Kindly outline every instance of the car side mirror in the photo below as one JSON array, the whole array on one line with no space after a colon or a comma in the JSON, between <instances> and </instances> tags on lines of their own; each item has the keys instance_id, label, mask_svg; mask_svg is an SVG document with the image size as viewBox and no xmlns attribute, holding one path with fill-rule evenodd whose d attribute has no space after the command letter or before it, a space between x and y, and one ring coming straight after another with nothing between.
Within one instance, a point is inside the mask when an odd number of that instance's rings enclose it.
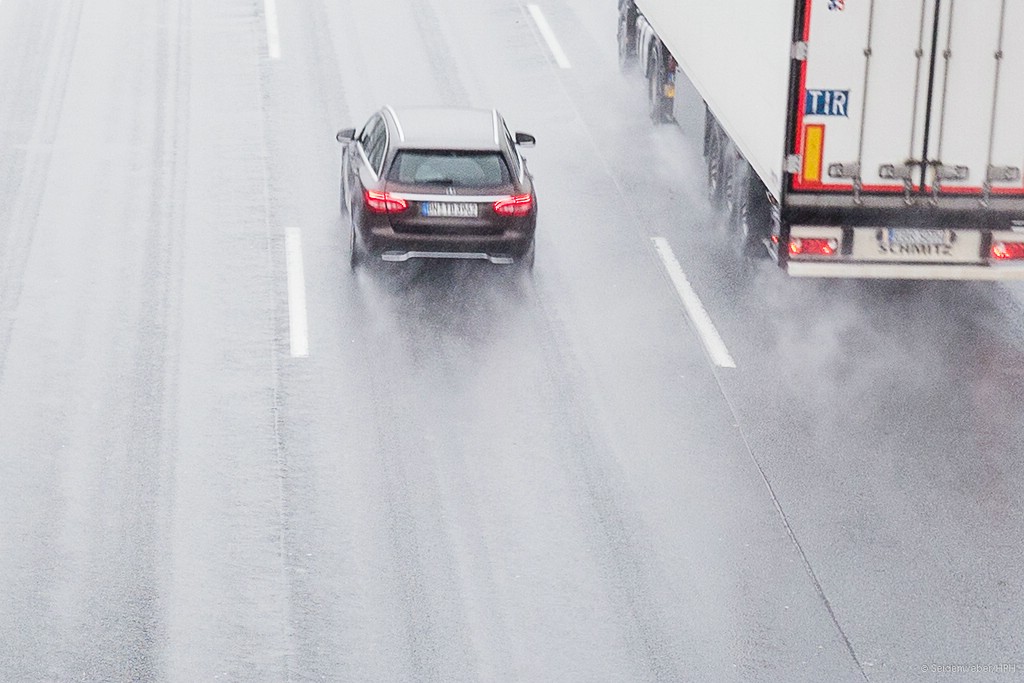
<instances>
[{"instance_id":1,"label":"car side mirror","mask_svg":"<svg viewBox=\"0 0 1024 683\"><path fill-rule=\"evenodd\" d=\"M347 128L339 131L336 136L337 141L342 143L351 141L355 139L356 132L355 128Z\"/></svg>"},{"instance_id":2,"label":"car side mirror","mask_svg":"<svg viewBox=\"0 0 1024 683\"><path fill-rule=\"evenodd\" d=\"M533 147L536 142L536 138L532 135L516 131L515 136L516 145L524 147Z\"/></svg>"}]
</instances>

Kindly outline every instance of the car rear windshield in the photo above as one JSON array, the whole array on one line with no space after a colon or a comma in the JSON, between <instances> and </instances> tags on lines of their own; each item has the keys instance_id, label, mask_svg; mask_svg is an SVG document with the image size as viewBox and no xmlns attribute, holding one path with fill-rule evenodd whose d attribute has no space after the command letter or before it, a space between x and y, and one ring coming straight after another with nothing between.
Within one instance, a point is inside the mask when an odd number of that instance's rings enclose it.
<instances>
[{"instance_id":1,"label":"car rear windshield","mask_svg":"<svg viewBox=\"0 0 1024 683\"><path fill-rule=\"evenodd\" d=\"M436 184L455 187L485 187L506 185L511 182L507 166L500 153L485 151L437 150L401 150L397 154L389 172L388 181L406 184Z\"/></svg>"}]
</instances>

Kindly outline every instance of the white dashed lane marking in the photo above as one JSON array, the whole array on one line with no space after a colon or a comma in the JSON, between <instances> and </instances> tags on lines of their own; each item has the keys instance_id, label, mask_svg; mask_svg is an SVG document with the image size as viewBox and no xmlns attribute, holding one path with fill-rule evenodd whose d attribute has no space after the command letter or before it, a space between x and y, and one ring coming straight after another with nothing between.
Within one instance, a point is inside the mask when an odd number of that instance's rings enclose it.
<instances>
[{"instance_id":1,"label":"white dashed lane marking","mask_svg":"<svg viewBox=\"0 0 1024 683\"><path fill-rule=\"evenodd\" d=\"M529 4L527 7L537 27L548 46L558 65L563 69L567 69L571 68L571 64L539 6L535 4Z\"/></svg>"},{"instance_id":2,"label":"white dashed lane marking","mask_svg":"<svg viewBox=\"0 0 1024 683\"><path fill-rule=\"evenodd\" d=\"M286 231L285 238L289 316L290 351L292 357L307 357L309 352L306 298L301 237L301 230L296 227L288 227Z\"/></svg>"},{"instance_id":3,"label":"white dashed lane marking","mask_svg":"<svg viewBox=\"0 0 1024 683\"><path fill-rule=\"evenodd\" d=\"M689 282L667 240L661 237L654 237L652 240L686 310L688 316L695 327L710 358L716 366L724 368L736 368L735 363L701 301Z\"/></svg>"},{"instance_id":4,"label":"white dashed lane marking","mask_svg":"<svg viewBox=\"0 0 1024 683\"><path fill-rule=\"evenodd\" d=\"M281 54L280 45L280 40L276 4L276 0L264 0L264 12L268 43L268 55L270 59L275 60L280 59Z\"/></svg>"}]
</instances>

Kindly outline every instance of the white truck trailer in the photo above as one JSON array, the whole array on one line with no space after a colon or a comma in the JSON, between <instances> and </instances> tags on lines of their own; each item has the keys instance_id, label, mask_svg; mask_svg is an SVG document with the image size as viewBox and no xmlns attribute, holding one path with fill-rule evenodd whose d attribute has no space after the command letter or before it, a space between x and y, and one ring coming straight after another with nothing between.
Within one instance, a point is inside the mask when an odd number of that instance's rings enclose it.
<instances>
[{"instance_id":1,"label":"white truck trailer","mask_svg":"<svg viewBox=\"0 0 1024 683\"><path fill-rule=\"evenodd\" d=\"M739 249L746 255L769 254L792 276L927 279L1024 280L1024 0L619 0L618 50L623 70L638 70L647 78L648 107L655 122L687 122L702 138L711 200L726 207Z\"/></svg>"}]
</instances>

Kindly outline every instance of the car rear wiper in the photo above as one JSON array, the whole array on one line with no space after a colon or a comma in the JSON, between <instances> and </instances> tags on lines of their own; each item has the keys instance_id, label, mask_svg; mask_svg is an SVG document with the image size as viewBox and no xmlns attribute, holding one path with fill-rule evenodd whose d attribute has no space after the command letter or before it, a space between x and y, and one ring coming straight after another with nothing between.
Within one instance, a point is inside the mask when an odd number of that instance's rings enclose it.
<instances>
[{"instance_id":1,"label":"car rear wiper","mask_svg":"<svg viewBox=\"0 0 1024 683\"><path fill-rule=\"evenodd\" d=\"M421 181L425 184L432 184L445 185L452 186L456 184L456 180L449 178L438 178L434 179L430 179Z\"/></svg>"}]
</instances>

